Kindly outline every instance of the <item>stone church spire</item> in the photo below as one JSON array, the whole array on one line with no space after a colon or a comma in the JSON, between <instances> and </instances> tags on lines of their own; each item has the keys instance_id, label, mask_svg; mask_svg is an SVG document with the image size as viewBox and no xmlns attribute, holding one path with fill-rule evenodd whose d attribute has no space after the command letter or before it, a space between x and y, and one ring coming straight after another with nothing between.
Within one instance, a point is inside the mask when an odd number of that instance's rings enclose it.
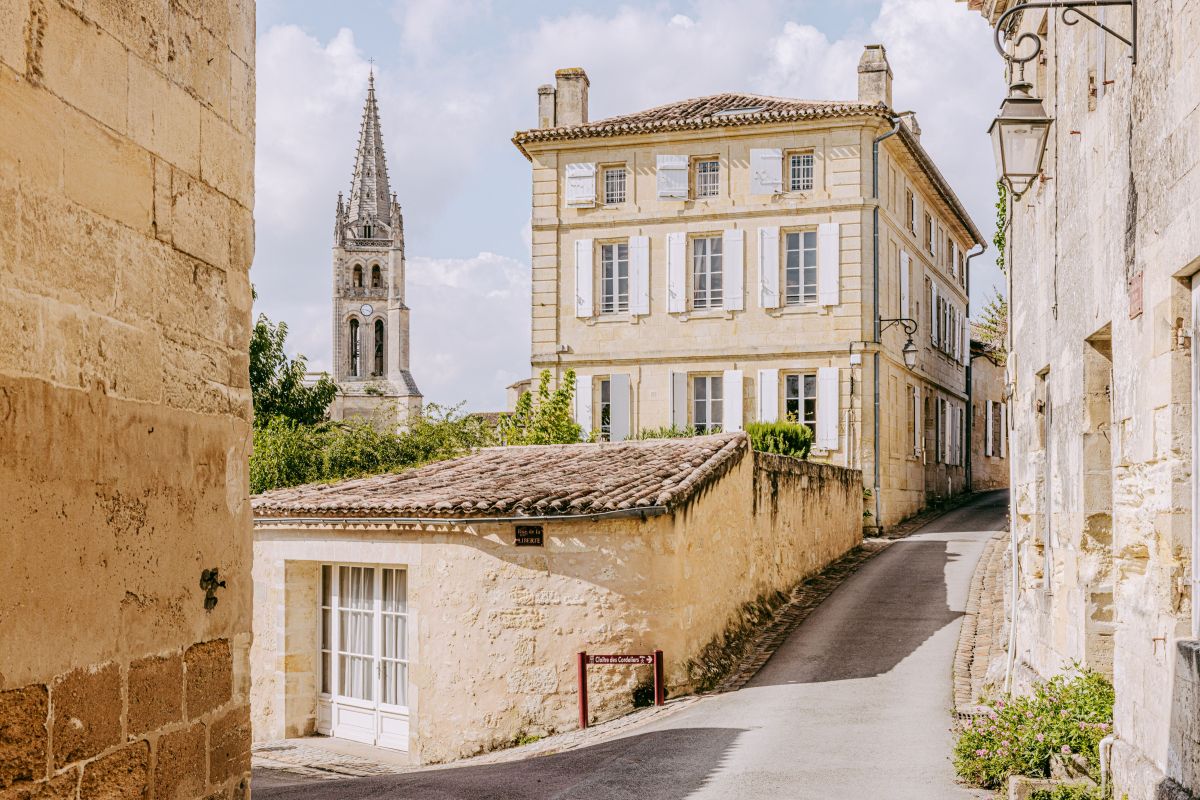
<instances>
[{"instance_id":1,"label":"stone church spire","mask_svg":"<svg viewBox=\"0 0 1200 800\"><path fill-rule=\"evenodd\" d=\"M369 79L367 96L363 112L352 183L346 215L347 223L352 224L379 220L389 225L391 214L391 195L372 71Z\"/></svg>"}]
</instances>

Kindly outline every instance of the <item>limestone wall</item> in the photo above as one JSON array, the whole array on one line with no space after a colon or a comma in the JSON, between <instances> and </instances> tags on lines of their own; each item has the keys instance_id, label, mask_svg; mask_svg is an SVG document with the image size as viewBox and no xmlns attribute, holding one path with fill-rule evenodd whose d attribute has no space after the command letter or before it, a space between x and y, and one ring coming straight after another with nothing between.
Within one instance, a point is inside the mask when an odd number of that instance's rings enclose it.
<instances>
[{"instance_id":1,"label":"limestone wall","mask_svg":"<svg viewBox=\"0 0 1200 800\"><path fill-rule=\"evenodd\" d=\"M674 515L594 521L546 521L544 547L515 547L513 524L387 526L318 530L259 523L255 543L256 633L253 655L255 737L264 740L312 732L315 723L318 625L314 565L324 561L406 566L409 573L410 631L410 751L418 762L448 761L508 744L518 737L574 728L577 724L576 652L647 653L658 647L665 651L668 683L673 694L690 690L685 662L737 620L742 606L766 593L786 588L861 542L861 475L852 470L746 455L707 491ZM593 719L604 719L629 710L633 685L649 678L649 668L594 667L590 682Z\"/></svg>"},{"instance_id":2,"label":"limestone wall","mask_svg":"<svg viewBox=\"0 0 1200 800\"><path fill-rule=\"evenodd\" d=\"M972 393L971 479L973 491L1004 488L1009 486L1008 408L1005 396L1005 368L981 353L973 358L971 375ZM990 448L987 441L990 432L992 438ZM988 419L989 413L991 417L990 428Z\"/></svg>"},{"instance_id":3,"label":"limestone wall","mask_svg":"<svg viewBox=\"0 0 1200 800\"><path fill-rule=\"evenodd\" d=\"M254 12L252 0L209 0L195 3L0 1L0 451L0 495L5 513L0 558L0 794L7 796L228 798L248 796L249 742L250 549L247 462L251 408L247 361L251 301L248 274L253 244ZM211 568L223 582L209 611L200 575Z\"/></svg>"}]
</instances>

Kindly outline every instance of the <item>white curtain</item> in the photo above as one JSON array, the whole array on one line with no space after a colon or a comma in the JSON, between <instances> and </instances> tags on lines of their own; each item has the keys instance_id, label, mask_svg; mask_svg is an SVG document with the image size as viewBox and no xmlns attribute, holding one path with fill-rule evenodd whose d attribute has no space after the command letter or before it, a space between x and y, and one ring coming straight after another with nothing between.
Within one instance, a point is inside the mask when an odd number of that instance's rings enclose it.
<instances>
[{"instance_id":1,"label":"white curtain","mask_svg":"<svg viewBox=\"0 0 1200 800\"><path fill-rule=\"evenodd\" d=\"M373 655L374 568L365 567L344 567L340 567L339 615L340 636L339 644L340 695L365 700L373 699L372 663Z\"/></svg>"}]
</instances>

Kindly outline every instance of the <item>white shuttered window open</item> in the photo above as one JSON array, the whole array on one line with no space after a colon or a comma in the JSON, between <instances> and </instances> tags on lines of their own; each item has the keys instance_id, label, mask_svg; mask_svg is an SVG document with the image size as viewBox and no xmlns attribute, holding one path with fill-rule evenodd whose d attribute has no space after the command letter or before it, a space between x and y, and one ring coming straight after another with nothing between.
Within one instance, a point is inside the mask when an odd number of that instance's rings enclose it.
<instances>
[{"instance_id":1,"label":"white shuttered window open","mask_svg":"<svg viewBox=\"0 0 1200 800\"><path fill-rule=\"evenodd\" d=\"M687 376L686 372L672 372L670 377L671 423L672 427L683 430L688 427L688 399Z\"/></svg>"},{"instance_id":2,"label":"white shuttered window open","mask_svg":"<svg viewBox=\"0 0 1200 800\"><path fill-rule=\"evenodd\" d=\"M630 411L631 407L630 380L628 374L612 374L610 378L609 440L615 442L623 441L629 438L631 427L631 420Z\"/></svg>"},{"instance_id":3,"label":"white shuttered window open","mask_svg":"<svg viewBox=\"0 0 1200 800\"><path fill-rule=\"evenodd\" d=\"M685 233L681 232L667 234L667 283L668 311L672 313L679 313L687 310L687 298L686 294L687 286L686 276L687 262L687 238Z\"/></svg>"},{"instance_id":4,"label":"white shuttered window open","mask_svg":"<svg viewBox=\"0 0 1200 800\"><path fill-rule=\"evenodd\" d=\"M582 437L586 440L590 435L593 428L592 377L577 374L575 390L575 421L582 428Z\"/></svg>"},{"instance_id":5,"label":"white shuttered window open","mask_svg":"<svg viewBox=\"0 0 1200 800\"><path fill-rule=\"evenodd\" d=\"M758 228L758 274L760 307L766 309L778 308L780 304L779 282L780 274L779 243L779 228L771 226Z\"/></svg>"},{"instance_id":6,"label":"white shuttered window open","mask_svg":"<svg viewBox=\"0 0 1200 800\"><path fill-rule=\"evenodd\" d=\"M1000 426L1001 428L999 437L1000 445L1000 457L1005 459L1007 447L1007 403L1000 403Z\"/></svg>"},{"instance_id":7,"label":"white shuttered window open","mask_svg":"<svg viewBox=\"0 0 1200 800\"><path fill-rule=\"evenodd\" d=\"M783 192L782 150L775 148L750 149L750 195L773 195Z\"/></svg>"},{"instance_id":8,"label":"white shuttered window open","mask_svg":"<svg viewBox=\"0 0 1200 800\"><path fill-rule=\"evenodd\" d=\"M818 230L818 285L819 303L823 306L834 306L840 303L840 223L821 223Z\"/></svg>"},{"instance_id":9,"label":"white shuttered window open","mask_svg":"<svg viewBox=\"0 0 1200 800\"><path fill-rule=\"evenodd\" d=\"M743 427L743 399L744 391L742 370L725 370L722 375L723 393L723 410L722 428L724 432L740 431Z\"/></svg>"},{"instance_id":10,"label":"white shuttered window open","mask_svg":"<svg viewBox=\"0 0 1200 800\"><path fill-rule=\"evenodd\" d=\"M567 163L565 169L566 193L566 202L568 206L575 206L586 207L595 205L596 195L596 163Z\"/></svg>"},{"instance_id":11,"label":"white shuttered window open","mask_svg":"<svg viewBox=\"0 0 1200 800\"><path fill-rule=\"evenodd\" d=\"M661 199L688 199L688 178L689 160L686 155L671 155L659 154L656 158L656 180L657 196Z\"/></svg>"},{"instance_id":12,"label":"white shuttered window open","mask_svg":"<svg viewBox=\"0 0 1200 800\"><path fill-rule=\"evenodd\" d=\"M908 253L902 250L900 254L900 317L911 317L910 292L910 257Z\"/></svg>"},{"instance_id":13,"label":"white shuttered window open","mask_svg":"<svg viewBox=\"0 0 1200 800\"><path fill-rule=\"evenodd\" d=\"M913 444L914 454L920 455L923 448L923 414L919 387L914 387L913 394Z\"/></svg>"},{"instance_id":14,"label":"white shuttered window open","mask_svg":"<svg viewBox=\"0 0 1200 800\"><path fill-rule=\"evenodd\" d=\"M993 454L993 435L994 430L993 419L993 401L986 401L985 408L986 413L985 418L986 431L985 444L985 456L991 457Z\"/></svg>"},{"instance_id":15,"label":"white shuttered window open","mask_svg":"<svg viewBox=\"0 0 1200 800\"><path fill-rule=\"evenodd\" d=\"M738 230L728 230L723 232L723 240L724 262L723 266L725 287L724 291L723 308L727 310L744 310L744 231Z\"/></svg>"},{"instance_id":16,"label":"white shuttered window open","mask_svg":"<svg viewBox=\"0 0 1200 800\"><path fill-rule=\"evenodd\" d=\"M582 239L575 242L575 311L576 317L590 317L594 314L593 291L593 239Z\"/></svg>"},{"instance_id":17,"label":"white shuttered window open","mask_svg":"<svg viewBox=\"0 0 1200 800\"><path fill-rule=\"evenodd\" d=\"M936 347L939 343L938 331L939 321L938 288L936 282L930 281L930 301L929 305L930 313L930 334L932 344Z\"/></svg>"},{"instance_id":18,"label":"white shuttered window open","mask_svg":"<svg viewBox=\"0 0 1200 800\"><path fill-rule=\"evenodd\" d=\"M817 421L815 441L815 447L831 450L838 449L839 443L840 392L838 367L823 367L818 369Z\"/></svg>"},{"instance_id":19,"label":"white shuttered window open","mask_svg":"<svg viewBox=\"0 0 1200 800\"><path fill-rule=\"evenodd\" d=\"M631 285L630 312L634 315L648 315L650 311L650 281L649 236L634 236L629 239L630 259Z\"/></svg>"},{"instance_id":20,"label":"white shuttered window open","mask_svg":"<svg viewBox=\"0 0 1200 800\"><path fill-rule=\"evenodd\" d=\"M774 369L758 369L756 392L757 402L757 419L761 422L778 422L779 410L779 369Z\"/></svg>"}]
</instances>

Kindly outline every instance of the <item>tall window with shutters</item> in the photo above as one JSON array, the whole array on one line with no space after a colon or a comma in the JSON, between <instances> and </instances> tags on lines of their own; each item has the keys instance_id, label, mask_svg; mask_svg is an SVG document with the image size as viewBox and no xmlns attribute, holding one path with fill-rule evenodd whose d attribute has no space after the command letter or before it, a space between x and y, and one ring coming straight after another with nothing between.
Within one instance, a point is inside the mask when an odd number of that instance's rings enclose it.
<instances>
[{"instance_id":1,"label":"tall window with shutters","mask_svg":"<svg viewBox=\"0 0 1200 800\"><path fill-rule=\"evenodd\" d=\"M627 171L624 165L606 167L603 172L604 182L604 203L608 205L619 204L626 202L626 193Z\"/></svg>"},{"instance_id":2,"label":"tall window with shutters","mask_svg":"<svg viewBox=\"0 0 1200 800\"><path fill-rule=\"evenodd\" d=\"M814 186L814 154L810 152L794 153L789 156L789 191L811 191Z\"/></svg>"},{"instance_id":3,"label":"tall window with shutters","mask_svg":"<svg viewBox=\"0 0 1200 800\"><path fill-rule=\"evenodd\" d=\"M721 428L724 413L723 378L719 375L698 375L693 377L692 386L692 425L697 432L702 434L718 432Z\"/></svg>"},{"instance_id":4,"label":"tall window with shutters","mask_svg":"<svg viewBox=\"0 0 1200 800\"><path fill-rule=\"evenodd\" d=\"M785 376L785 412L788 420L805 424L815 433L817 421L817 376L814 372L806 374L790 374Z\"/></svg>"},{"instance_id":5,"label":"tall window with shutters","mask_svg":"<svg viewBox=\"0 0 1200 800\"><path fill-rule=\"evenodd\" d=\"M611 380L607 378L598 379L598 428L601 441L610 441L611 437L612 407L612 391Z\"/></svg>"},{"instance_id":6,"label":"tall window with shutters","mask_svg":"<svg viewBox=\"0 0 1200 800\"><path fill-rule=\"evenodd\" d=\"M991 438L990 445L990 456L999 458L1003 456L1002 442L1004 434L1003 403L988 403L988 407L991 417L991 424L988 426Z\"/></svg>"},{"instance_id":7,"label":"tall window with shutters","mask_svg":"<svg viewBox=\"0 0 1200 800\"><path fill-rule=\"evenodd\" d=\"M785 234L785 256L784 260L785 280L785 303L789 305L814 304L818 298L818 239L817 230L789 232Z\"/></svg>"},{"instance_id":8,"label":"tall window with shutters","mask_svg":"<svg viewBox=\"0 0 1200 800\"><path fill-rule=\"evenodd\" d=\"M716 197L719 192L719 160L710 158L705 158L694 161L695 176L694 180L695 190L695 197L699 198Z\"/></svg>"},{"instance_id":9,"label":"tall window with shutters","mask_svg":"<svg viewBox=\"0 0 1200 800\"><path fill-rule=\"evenodd\" d=\"M693 259L692 282L692 305L694 309L722 308L724 287L723 274L723 238L719 236L697 237L692 240Z\"/></svg>"},{"instance_id":10,"label":"tall window with shutters","mask_svg":"<svg viewBox=\"0 0 1200 800\"><path fill-rule=\"evenodd\" d=\"M629 311L629 243L620 243L605 243L600 246L601 273L600 278L600 309L602 314L624 313Z\"/></svg>"},{"instance_id":11,"label":"tall window with shutters","mask_svg":"<svg viewBox=\"0 0 1200 800\"><path fill-rule=\"evenodd\" d=\"M924 216L924 244L926 249L931 255L935 254L936 243L934 221L932 216L927 212Z\"/></svg>"},{"instance_id":12,"label":"tall window with shutters","mask_svg":"<svg viewBox=\"0 0 1200 800\"><path fill-rule=\"evenodd\" d=\"M916 203L914 193L910 190L906 190L906 213L907 225L910 233L915 237L917 233L917 226Z\"/></svg>"}]
</instances>

